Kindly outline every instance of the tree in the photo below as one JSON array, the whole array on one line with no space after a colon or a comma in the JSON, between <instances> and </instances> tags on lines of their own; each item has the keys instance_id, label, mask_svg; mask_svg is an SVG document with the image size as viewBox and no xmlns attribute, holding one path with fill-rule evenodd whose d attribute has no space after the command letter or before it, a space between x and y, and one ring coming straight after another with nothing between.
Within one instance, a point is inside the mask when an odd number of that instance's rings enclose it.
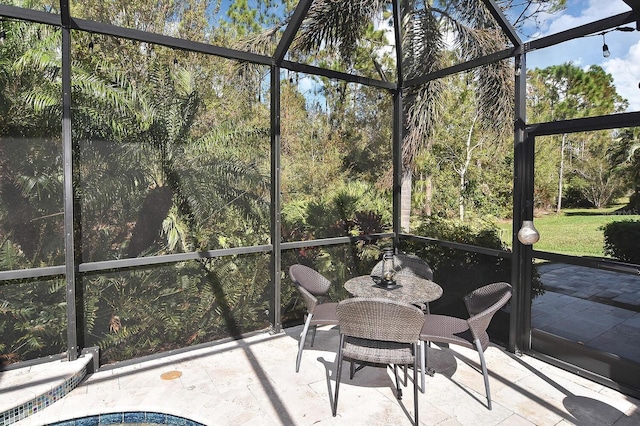
<instances>
[{"instance_id":1,"label":"tree","mask_svg":"<svg viewBox=\"0 0 640 426\"><path fill-rule=\"evenodd\" d=\"M530 83L528 97L529 121L550 121L609 114L622 111L626 108L627 102L616 93L612 76L608 74L599 66L592 66L588 69L584 70L570 63L566 63L562 65L549 67L542 70L535 69L529 73L528 79ZM556 206L556 211L560 212L562 205L564 180L565 176L566 154L571 143L578 144L576 150L586 153L584 141L576 140L576 135L562 134L560 138L560 148L558 170ZM590 172L586 170L575 170L578 175L594 177L598 174L600 185L608 186L604 182L608 180L599 173L594 174L593 168ZM603 192L597 191L602 195L611 191L602 188ZM590 191L589 198L594 199L594 192ZM602 202L601 196L597 196L598 202ZM587 161L583 163L587 167ZM585 188L584 184L579 187Z\"/></svg>"},{"instance_id":2,"label":"tree","mask_svg":"<svg viewBox=\"0 0 640 426\"><path fill-rule=\"evenodd\" d=\"M640 211L640 127L620 129L608 153L610 158L616 169L624 180L628 188L632 188L627 192L630 196L629 202L624 210Z\"/></svg>"},{"instance_id":3,"label":"tree","mask_svg":"<svg viewBox=\"0 0 640 426\"><path fill-rule=\"evenodd\" d=\"M597 208L601 208L607 205L612 199L622 194L624 185L620 174L620 170L616 168L610 156L611 132L599 132L585 136L583 140L588 148L584 150L574 159L570 177L571 186L577 190L590 204Z\"/></svg>"},{"instance_id":4,"label":"tree","mask_svg":"<svg viewBox=\"0 0 640 426\"><path fill-rule=\"evenodd\" d=\"M498 26L485 8L476 3L462 2L453 3L442 9L434 2L423 2L411 1L402 3L403 43L403 66L405 79L426 75L445 66L445 34L452 34L456 39L458 60L465 61L504 48L507 42ZM323 46L336 49L345 61L349 61L368 22L374 22L380 11L387 9L389 3L382 1L336 2L321 1L313 3L299 36L299 45L307 52L317 51ZM403 149L402 198L411 200L411 185L414 161L421 147L429 148L433 142L433 134L440 108L437 100L443 89L440 80L433 80L421 86L405 90L405 132ZM503 61L483 68L474 75L479 103L480 119L487 122L510 124L509 118L512 114L510 90L512 83L511 70L507 62ZM408 230L409 222L407 203L403 201L402 227Z\"/></svg>"}]
</instances>

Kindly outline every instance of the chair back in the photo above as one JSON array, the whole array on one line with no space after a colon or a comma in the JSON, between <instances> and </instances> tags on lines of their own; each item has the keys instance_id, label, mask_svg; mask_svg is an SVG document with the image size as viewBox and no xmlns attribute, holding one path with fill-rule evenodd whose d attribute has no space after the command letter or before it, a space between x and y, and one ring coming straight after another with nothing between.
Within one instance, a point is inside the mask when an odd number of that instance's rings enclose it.
<instances>
[{"instance_id":1,"label":"chair back","mask_svg":"<svg viewBox=\"0 0 640 426\"><path fill-rule=\"evenodd\" d=\"M512 293L512 286L505 282L497 282L481 287L475 290L464 297L464 301L471 316L467 321L474 337L477 338L484 335L495 313L507 303L511 297ZM484 343L484 339L481 339Z\"/></svg>"},{"instance_id":2,"label":"chair back","mask_svg":"<svg viewBox=\"0 0 640 426\"><path fill-rule=\"evenodd\" d=\"M433 280L433 272L428 263L417 256L408 254L398 253L400 254L394 254L394 264L396 271L396 275L414 275L429 280ZM374 267L371 272L371 276L382 276L384 263L380 260Z\"/></svg>"},{"instance_id":3,"label":"chair back","mask_svg":"<svg viewBox=\"0 0 640 426\"><path fill-rule=\"evenodd\" d=\"M352 298L341 301L337 306L336 310L341 334L352 337L373 340L408 343L414 343L419 341L419 335L425 320L424 314L418 307L382 298Z\"/></svg>"},{"instance_id":4,"label":"chair back","mask_svg":"<svg viewBox=\"0 0 640 426\"><path fill-rule=\"evenodd\" d=\"M289 274L292 281L297 285L301 286L314 296L324 296L330 288L331 282L321 274L313 269L301 264L294 264L289 269Z\"/></svg>"}]
</instances>

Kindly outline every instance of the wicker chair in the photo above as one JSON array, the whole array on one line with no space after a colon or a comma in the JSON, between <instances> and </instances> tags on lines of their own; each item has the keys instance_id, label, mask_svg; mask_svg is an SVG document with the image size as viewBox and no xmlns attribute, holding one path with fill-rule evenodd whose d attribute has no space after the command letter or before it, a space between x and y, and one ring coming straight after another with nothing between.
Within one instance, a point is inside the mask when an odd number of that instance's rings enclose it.
<instances>
[{"instance_id":1,"label":"wicker chair","mask_svg":"<svg viewBox=\"0 0 640 426\"><path fill-rule=\"evenodd\" d=\"M332 413L336 417L340 381L343 359L349 359L351 363L351 377L353 377L354 361L385 365L393 364L398 400L403 396L398 381L397 365L412 365L414 373L414 412L415 424L418 424L418 386L417 381L418 359L425 359L419 356L419 349L420 343L419 336L425 317L422 311L417 307L387 299L373 298L352 298L340 302L336 309L340 330L340 343L337 359L336 384Z\"/></svg>"},{"instance_id":2,"label":"wicker chair","mask_svg":"<svg viewBox=\"0 0 640 426\"><path fill-rule=\"evenodd\" d=\"M297 264L290 266L289 273L291 279L300 293L305 303L307 311L304 327L301 335L296 362L296 372L298 372L300 367L301 359L309 327L313 327L311 346L313 346L317 325L338 325L338 320L336 316L336 307L337 303L319 303L318 297L326 296L330 286L330 281L316 271L304 265Z\"/></svg>"},{"instance_id":3,"label":"wicker chair","mask_svg":"<svg viewBox=\"0 0 640 426\"><path fill-rule=\"evenodd\" d=\"M491 400L488 376L484 353L490 342L489 337L486 331L495 313L509 301L512 293L512 288L510 284L503 282L489 284L475 290L464 297L464 301L471 318L466 320L455 317L439 315L427 315L420 336L421 341L445 343L458 345L477 350L479 354L480 362L484 380L489 411L491 407ZM421 349L425 352L425 363L429 364L426 358L427 354L423 344ZM425 371L423 367L422 374L423 392Z\"/></svg>"},{"instance_id":4,"label":"wicker chair","mask_svg":"<svg viewBox=\"0 0 640 426\"><path fill-rule=\"evenodd\" d=\"M396 270L396 275L412 275L432 281L433 279L433 272L428 263L417 256L410 254L399 253L394 255L394 266ZM383 262L382 260L375 265L370 274L371 276L378 277L383 277ZM428 301L423 304L419 305L426 313L430 313Z\"/></svg>"}]
</instances>

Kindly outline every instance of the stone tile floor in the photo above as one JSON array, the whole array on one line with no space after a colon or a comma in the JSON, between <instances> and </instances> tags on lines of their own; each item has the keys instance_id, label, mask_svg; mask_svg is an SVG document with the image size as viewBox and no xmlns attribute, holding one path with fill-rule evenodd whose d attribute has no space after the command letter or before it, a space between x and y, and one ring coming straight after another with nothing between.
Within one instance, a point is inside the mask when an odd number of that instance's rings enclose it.
<instances>
[{"instance_id":1,"label":"stone tile floor","mask_svg":"<svg viewBox=\"0 0 640 426\"><path fill-rule=\"evenodd\" d=\"M74 391L43 411L15 424L20 425L38 425L101 413L129 411L156 411L192 419L207 425L266 424L300 425L315 424L411 424L413 413L412 391L406 390L401 404L394 398L391 370L365 367L352 382L348 378L348 369L344 369L337 417L331 417L332 391L335 385L334 361L338 340L338 330L326 327L318 331L315 347L305 349L300 373L295 373L295 358L300 326L277 335L261 334L245 339L113 369L104 369L90 376ZM434 348L430 349L430 360L437 371L436 376L427 378L426 393L420 395L420 424L433 425L640 425L640 403L635 399L527 356L518 357L493 346L486 353L490 372L494 409L487 411L482 376L478 371L477 353L463 348ZM549 264L539 269L547 292L533 301L531 322L536 327L640 362L640 277L559 264ZM65 363L57 361L50 364L51 377L58 377ZM4 377L0 377L0 399L2 395ZM176 378L167 381L165 373Z\"/></svg>"},{"instance_id":2,"label":"stone tile floor","mask_svg":"<svg viewBox=\"0 0 640 426\"><path fill-rule=\"evenodd\" d=\"M565 338L582 343L590 347L612 353L640 364L640 276L619 273L565 264L548 264L539 267L540 277L546 289L545 294L534 299L532 306L532 326Z\"/></svg>"},{"instance_id":3,"label":"stone tile floor","mask_svg":"<svg viewBox=\"0 0 640 426\"><path fill-rule=\"evenodd\" d=\"M41 412L15 424L21 426L38 425L100 413L127 411L158 411L191 419L207 425L390 425L413 424L413 393L407 388L400 403L394 396L391 369L368 367L358 372L353 380L348 379L348 368L344 368L337 417L331 416L331 404L335 380L334 363L338 337L337 328L319 328L314 347L305 349L300 372L295 373L295 359L300 326L276 335L264 333L240 340L95 373L64 398ZM490 374L493 410L487 410L482 376L478 370L477 353L463 348L439 348L430 348L430 362L437 372L434 377L427 377L426 393L419 393L420 424L449 426L458 425L640 425L640 401L527 356L518 357L492 345L486 353ZM180 377L165 381L161 375L179 371Z\"/></svg>"}]
</instances>

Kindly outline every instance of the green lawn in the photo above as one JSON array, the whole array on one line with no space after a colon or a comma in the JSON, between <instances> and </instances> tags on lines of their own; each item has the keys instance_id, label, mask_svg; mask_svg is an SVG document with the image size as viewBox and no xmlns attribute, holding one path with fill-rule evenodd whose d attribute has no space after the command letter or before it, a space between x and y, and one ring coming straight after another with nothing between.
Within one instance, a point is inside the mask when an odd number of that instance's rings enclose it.
<instances>
[{"instance_id":1,"label":"green lawn","mask_svg":"<svg viewBox=\"0 0 640 426\"><path fill-rule=\"evenodd\" d=\"M600 257L604 256L603 249L604 241L603 232L600 227L614 221L627 220L640 220L640 215L615 215L611 213L621 206L613 206L603 209L566 209L559 214L552 214L534 218L534 224L540 235L540 241L533 246L535 250L582 256L595 256ZM498 224L501 234L501 239L511 248L511 222Z\"/></svg>"}]
</instances>

